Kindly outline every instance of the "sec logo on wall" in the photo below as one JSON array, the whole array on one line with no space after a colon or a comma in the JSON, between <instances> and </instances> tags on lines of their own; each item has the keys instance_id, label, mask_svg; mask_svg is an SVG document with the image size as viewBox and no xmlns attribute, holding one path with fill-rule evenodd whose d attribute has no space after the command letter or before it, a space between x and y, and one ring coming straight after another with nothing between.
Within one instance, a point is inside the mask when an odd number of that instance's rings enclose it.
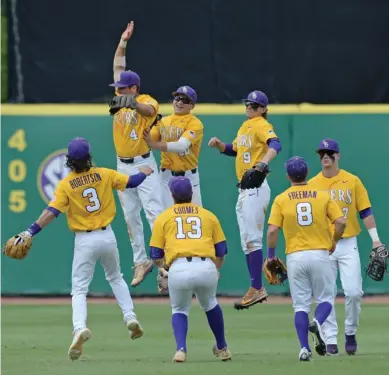
<instances>
[{"instance_id":1,"label":"sec logo on wall","mask_svg":"<svg viewBox=\"0 0 389 375\"><path fill-rule=\"evenodd\" d=\"M54 152L47 156L44 160L40 165L38 172L37 179L37 183L38 189L43 200L48 203L53 199L55 190L59 182L65 177L69 174L70 170L66 165L66 161L67 149L62 149Z\"/></svg>"}]
</instances>

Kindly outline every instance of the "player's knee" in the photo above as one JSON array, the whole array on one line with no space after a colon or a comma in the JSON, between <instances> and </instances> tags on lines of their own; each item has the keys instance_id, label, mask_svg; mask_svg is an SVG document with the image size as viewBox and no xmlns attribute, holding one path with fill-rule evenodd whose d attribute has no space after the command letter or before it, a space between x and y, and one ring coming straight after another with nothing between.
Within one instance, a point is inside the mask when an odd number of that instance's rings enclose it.
<instances>
[{"instance_id":1,"label":"player's knee","mask_svg":"<svg viewBox=\"0 0 389 375\"><path fill-rule=\"evenodd\" d=\"M120 284L123 280L122 274L120 273L115 273L113 274L106 274L106 279L110 285L115 284Z\"/></svg>"},{"instance_id":2,"label":"player's knee","mask_svg":"<svg viewBox=\"0 0 389 375\"><path fill-rule=\"evenodd\" d=\"M297 305L293 305L293 308L295 313L300 312L304 312L308 314L309 316L310 310L310 306Z\"/></svg>"},{"instance_id":3,"label":"player's knee","mask_svg":"<svg viewBox=\"0 0 389 375\"><path fill-rule=\"evenodd\" d=\"M345 296L346 298L350 300L354 300L357 301L361 299L363 294L361 290L358 288L351 288L347 290L344 290Z\"/></svg>"},{"instance_id":4,"label":"player's knee","mask_svg":"<svg viewBox=\"0 0 389 375\"><path fill-rule=\"evenodd\" d=\"M88 287L86 286L73 286L71 291L71 295L73 296L80 295L86 295L88 292Z\"/></svg>"},{"instance_id":5,"label":"player's knee","mask_svg":"<svg viewBox=\"0 0 389 375\"><path fill-rule=\"evenodd\" d=\"M217 302L216 297L215 297L208 299L207 303L200 303L201 309L205 312L211 311L212 310L217 306Z\"/></svg>"},{"instance_id":6,"label":"player's knee","mask_svg":"<svg viewBox=\"0 0 389 375\"><path fill-rule=\"evenodd\" d=\"M187 316L189 315L189 307L176 306L172 306L172 314L174 314L178 313L183 314Z\"/></svg>"}]
</instances>

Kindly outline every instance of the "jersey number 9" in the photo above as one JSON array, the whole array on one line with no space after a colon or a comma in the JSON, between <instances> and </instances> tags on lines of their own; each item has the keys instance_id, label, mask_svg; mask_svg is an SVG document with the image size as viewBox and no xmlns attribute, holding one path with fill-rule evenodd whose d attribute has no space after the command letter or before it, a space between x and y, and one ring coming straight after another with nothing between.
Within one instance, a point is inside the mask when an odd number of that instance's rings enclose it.
<instances>
[{"instance_id":1,"label":"jersey number 9","mask_svg":"<svg viewBox=\"0 0 389 375\"><path fill-rule=\"evenodd\" d=\"M96 188L88 188L84 190L83 189L82 195L84 198L88 198L90 205L85 206L86 210L91 213L99 210L101 206L97 193L95 189Z\"/></svg>"},{"instance_id":2,"label":"jersey number 9","mask_svg":"<svg viewBox=\"0 0 389 375\"><path fill-rule=\"evenodd\" d=\"M244 163L248 164L251 163L251 156L250 152L244 152L243 155L243 159Z\"/></svg>"},{"instance_id":3,"label":"jersey number 9","mask_svg":"<svg viewBox=\"0 0 389 375\"><path fill-rule=\"evenodd\" d=\"M297 212L297 221L300 226L309 226L312 224L313 220L312 211L312 207L310 203L308 202L302 202L297 204L296 208Z\"/></svg>"},{"instance_id":4,"label":"jersey number 9","mask_svg":"<svg viewBox=\"0 0 389 375\"><path fill-rule=\"evenodd\" d=\"M194 239L198 239L202 237L202 226L201 219L198 217L187 217L185 220L186 223L190 225L190 230L185 233L184 230L184 218L180 217L176 217L175 219L177 226L176 238L179 239L187 239L185 238Z\"/></svg>"}]
</instances>

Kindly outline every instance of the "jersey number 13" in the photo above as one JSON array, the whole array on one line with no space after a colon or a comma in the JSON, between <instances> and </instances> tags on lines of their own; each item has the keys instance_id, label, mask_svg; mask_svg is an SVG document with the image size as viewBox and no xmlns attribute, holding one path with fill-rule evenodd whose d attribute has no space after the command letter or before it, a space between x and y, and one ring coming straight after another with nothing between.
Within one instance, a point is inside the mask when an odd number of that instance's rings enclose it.
<instances>
[{"instance_id":1,"label":"jersey number 13","mask_svg":"<svg viewBox=\"0 0 389 375\"><path fill-rule=\"evenodd\" d=\"M181 217L176 217L175 220L177 227L176 238L179 239L187 239L185 238L194 239L198 239L202 237L202 225L200 217L190 216L185 218ZM188 224L190 225L190 230L188 230L185 234L184 229L184 221Z\"/></svg>"}]
</instances>

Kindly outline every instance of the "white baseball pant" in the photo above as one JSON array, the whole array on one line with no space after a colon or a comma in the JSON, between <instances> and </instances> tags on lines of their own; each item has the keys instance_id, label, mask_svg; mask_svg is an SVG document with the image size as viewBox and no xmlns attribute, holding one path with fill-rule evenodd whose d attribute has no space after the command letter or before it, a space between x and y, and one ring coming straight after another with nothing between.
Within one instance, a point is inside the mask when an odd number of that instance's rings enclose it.
<instances>
[{"instance_id":1,"label":"white baseball pant","mask_svg":"<svg viewBox=\"0 0 389 375\"><path fill-rule=\"evenodd\" d=\"M345 335L355 335L359 324L359 318L361 310L361 302L363 294L362 283L361 266L357 240L355 237L341 239L338 243L334 252L330 257L331 264L332 286L332 303L334 303L337 293L337 285L336 283L338 270L339 268L340 279L345 298L345 310L346 314L345 325ZM338 327L336 319L335 309L334 308L321 329L326 337L327 344L337 344Z\"/></svg>"},{"instance_id":2,"label":"white baseball pant","mask_svg":"<svg viewBox=\"0 0 389 375\"><path fill-rule=\"evenodd\" d=\"M173 178L172 171L167 169L161 170L160 173L161 178L162 194L162 200L164 209L166 209L174 204L174 202L168 185L169 181ZM200 185L199 171L197 167L195 173L192 172L192 170L185 171L185 176L191 181L193 193L192 202L197 205L202 206L202 202Z\"/></svg>"},{"instance_id":3,"label":"white baseball pant","mask_svg":"<svg viewBox=\"0 0 389 375\"><path fill-rule=\"evenodd\" d=\"M324 302L333 303L332 295L333 293L331 267L328 250L305 250L288 254L286 258L288 271L288 277L294 312L303 311L309 314L312 302L312 295L315 299L317 304Z\"/></svg>"},{"instance_id":4,"label":"white baseball pant","mask_svg":"<svg viewBox=\"0 0 389 375\"><path fill-rule=\"evenodd\" d=\"M106 279L109 283L116 299L122 311L124 322L136 318L132 301L128 286L124 280L120 268L119 254L115 235L110 225L104 230L101 229L90 232L76 232L75 237L74 254L72 268L72 292L73 326L74 330L86 327L87 313L87 305L86 298L90 283L93 278L96 262L99 261L104 269Z\"/></svg>"},{"instance_id":5,"label":"white baseball pant","mask_svg":"<svg viewBox=\"0 0 389 375\"><path fill-rule=\"evenodd\" d=\"M208 258L192 257L190 262L186 257L175 259L170 267L169 272L168 284L170 300L172 308L172 314L177 313L188 315L190 310L193 293L196 295L202 309L206 312L212 310L217 304L216 293L218 281L218 276L216 267L213 261Z\"/></svg>"},{"instance_id":6,"label":"white baseball pant","mask_svg":"<svg viewBox=\"0 0 389 375\"><path fill-rule=\"evenodd\" d=\"M145 245L143 225L140 213L143 206L143 208L151 229L152 229L157 216L163 211L161 200L160 187L160 180L156 163L152 151L147 159L140 156L134 158L134 162L130 164L123 163L118 157L117 164L117 170L122 173L132 175L139 173L139 167L148 166L155 171L149 176L136 188L127 189L123 191L118 191L118 195L122 207L133 252L133 258L134 264L140 263L144 261L148 258Z\"/></svg>"},{"instance_id":7,"label":"white baseball pant","mask_svg":"<svg viewBox=\"0 0 389 375\"><path fill-rule=\"evenodd\" d=\"M262 249L263 241L263 234L265 222L265 217L268 206L269 205L271 192L266 179L259 188L249 189L243 190L239 188L239 194L236 206L236 212L238 224L240 232L241 245L243 250L246 255L255 250Z\"/></svg>"}]
</instances>

